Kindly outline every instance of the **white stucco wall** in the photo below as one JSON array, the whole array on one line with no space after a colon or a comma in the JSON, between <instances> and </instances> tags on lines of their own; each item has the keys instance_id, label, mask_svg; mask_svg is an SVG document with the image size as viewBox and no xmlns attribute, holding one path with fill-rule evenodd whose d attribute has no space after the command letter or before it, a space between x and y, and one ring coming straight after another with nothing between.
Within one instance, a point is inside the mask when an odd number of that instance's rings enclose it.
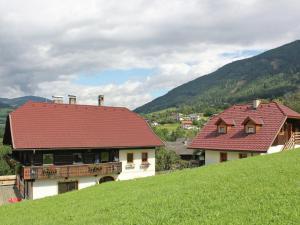
<instances>
[{"instance_id":1,"label":"white stucco wall","mask_svg":"<svg viewBox=\"0 0 300 225\"><path fill-rule=\"evenodd\" d=\"M277 146L272 146L268 149L267 154L277 153L278 152L282 151L282 150L284 146L285 145L275 145Z\"/></svg>"},{"instance_id":2,"label":"white stucco wall","mask_svg":"<svg viewBox=\"0 0 300 225\"><path fill-rule=\"evenodd\" d=\"M78 181L78 189L81 189L89 187L94 185L98 183L99 183L99 181L100 177L82 177L78 179L79 183Z\"/></svg>"},{"instance_id":3,"label":"white stucco wall","mask_svg":"<svg viewBox=\"0 0 300 225\"><path fill-rule=\"evenodd\" d=\"M32 199L37 199L50 196L57 195L58 193L58 182L74 181L78 181L78 189L86 188L87 187L92 186L98 183L101 177L97 177L91 176L93 177L78 177L70 178L66 180L62 178L63 179L55 179L41 180L37 180L33 182L32 195Z\"/></svg>"},{"instance_id":4,"label":"white stucco wall","mask_svg":"<svg viewBox=\"0 0 300 225\"><path fill-rule=\"evenodd\" d=\"M214 151L206 150L205 153L205 165L213 164L221 162L220 161L220 152L222 151ZM245 152L227 152L227 159L228 161L232 160L239 159L239 154L241 153L245 154ZM246 153L248 158L249 157L259 155L259 153Z\"/></svg>"},{"instance_id":5,"label":"white stucco wall","mask_svg":"<svg viewBox=\"0 0 300 225\"><path fill-rule=\"evenodd\" d=\"M127 180L131 179L144 177L151 176L155 175L155 149L148 149L146 150L142 149L140 150L120 150L119 153L119 159L121 163L122 161L122 171L120 175L119 175L117 179L120 180ZM148 162L150 163L149 167L145 168L141 168L142 161L141 158L143 152L147 152L148 154ZM133 153L133 156L134 160L133 164L127 164L127 153ZM129 167L132 166L132 168Z\"/></svg>"},{"instance_id":6,"label":"white stucco wall","mask_svg":"<svg viewBox=\"0 0 300 225\"><path fill-rule=\"evenodd\" d=\"M220 162L220 152L218 151L212 151L206 150L205 153L205 165L208 165L218 163Z\"/></svg>"},{"instance_id":7,"label":"white stucco wall","mask_svg":"<svg viewBox=\"0 0 300 225\"><path fill-rule=\"evenodd\" d=\"M55 180L50 179L48 180L37 180L33 182L33 186L32 191L33 191L32 195L32 199L37 199L45 197L52 196L58 194L58 182L55 178Z\"/></svg>"}]
</instances>

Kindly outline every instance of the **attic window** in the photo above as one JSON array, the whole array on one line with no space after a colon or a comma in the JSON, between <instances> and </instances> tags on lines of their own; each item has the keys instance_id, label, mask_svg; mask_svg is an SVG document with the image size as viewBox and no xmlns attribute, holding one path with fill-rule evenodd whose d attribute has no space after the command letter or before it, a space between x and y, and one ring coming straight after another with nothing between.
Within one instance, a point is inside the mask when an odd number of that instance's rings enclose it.
<instances>
[{"instance_id":1,"label":"attic window","mask_svg":"<svg viewBox=\"0 0 300 225\"><path fill-rule=\"evenodd\" d=\"M219 125L218 128L218 133L219 133L223 134L227 132L225 131L227 130L225 125Z\"/></svg>"},{"instance_id":2,"label":"attic window","mask_svg":"<svg viewBox=\"0 0 300 225\"><path fill-rule=\"evenodd\" d=\"M246 128L246 133L251 134L255 133L255 126L253 125L247 125Z\"/></svg>"},{"instance_id":3,"label":"attic window","mask_svg":"<svg viewBox=\"0 0 300 225\"><path fill-rule=\"evenodd\" d=\"M217 125L217 129L219 134L224 134L228 132L235 124L234 120L229 118L223 118L221 117L216 121L215 125Z\"/></svg>"},{"instance_id":4,"label":"attic window","mask_svg":"<svg viewBox=\"0 0 300 225\"><path fill-rule=\"evenodd\" d=\"M262 119L261 118L251 117L250 116L246 118L242 124L245 126L245 133L249 134L253 134L257 132L263 125L264 124Z\"/></svg>"}]
</instances>

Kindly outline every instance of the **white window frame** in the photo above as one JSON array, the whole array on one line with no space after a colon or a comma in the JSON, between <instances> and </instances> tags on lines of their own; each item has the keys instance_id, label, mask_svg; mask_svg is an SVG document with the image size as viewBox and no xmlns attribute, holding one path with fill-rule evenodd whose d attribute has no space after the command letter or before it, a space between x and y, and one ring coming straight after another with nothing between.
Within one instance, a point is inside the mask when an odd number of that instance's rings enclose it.
<instances>
[{"instance_id":1,"label":"white window frame","mask_svg":"<svg viewBox=\"0 0 300 225\"><path fill-rule=\"evenodd\" d=\"M218 129L218 133L225 134L226 132L226 127L224 126L219 126Z\"/></svg>"},{"instance_id":2,"label":"white window frame","mask_svg":"<svg viewBox=\"0 0 300 225\"><path fill-rule=\"evenodd\" d=\"M248 126L247 129L247 133L251 134L255 133L255 127L252 126Z\"/></svg>"}]
</instances>

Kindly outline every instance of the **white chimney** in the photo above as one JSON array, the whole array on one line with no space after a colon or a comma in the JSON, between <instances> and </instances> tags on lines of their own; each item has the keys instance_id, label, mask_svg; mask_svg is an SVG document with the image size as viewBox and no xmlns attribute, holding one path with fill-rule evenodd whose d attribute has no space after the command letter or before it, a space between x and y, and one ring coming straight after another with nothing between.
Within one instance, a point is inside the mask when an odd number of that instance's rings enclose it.
<instances>
[{"instance_id":1,"label":"white chimney","mask_svg":"<svg viewBox=\"0 0 300 225\"><path fill-rule=\"evenodd\" d=\"M98 98L98 106L103 106L104 102L104 95L99 95Z\"/></svg>"},{"instance_id":2,"label":"white chimney","mask_svg":"<svg viewBox=\"0 0 300 225\"><path fill-rule=\"evenodd\" d=\"M255 100L253 100L253 108L256 109L258 108L261 102L261 100L257 99Z\"/></svg>"},{"instance_id":3,"label":"white chimney","mask_svg":"<svg viewBox=\"0 0 300 225\"><path fill-rule=\"evenodd\" d=\"M76 96L74 95L68 95L69 100L69 104L76 104Z\"/></svg>"},{"instance_id":4,"label":"white chimney","mask_svg":"<svg viewBox=\"0 0 300 225\"><path fill-rule=\"evenodd\" d=\"M52 96L52 102L58 104L63 104L63 96Z\"/></svg>"}]
</instances>

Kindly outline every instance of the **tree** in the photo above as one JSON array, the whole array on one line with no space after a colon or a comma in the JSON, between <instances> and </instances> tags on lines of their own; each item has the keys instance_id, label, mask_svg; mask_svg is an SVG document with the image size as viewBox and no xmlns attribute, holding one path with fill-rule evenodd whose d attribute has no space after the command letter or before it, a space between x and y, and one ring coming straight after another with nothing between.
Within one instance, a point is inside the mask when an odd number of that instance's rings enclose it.
<instances>
[{"instance_id":1,"label":"tree","mask_svg":"<svg viewBox=\"0 0 300 225\"><path fill-rule=\"evenodd\" d=\"M0 176L5 175L15 174L14 173L14 169L9 166L6 161L4 157L8 154L12 153L11 152L11 147L9 146L0 146Z\"/></svg>"},{"instance_id":2,"label":"tree","mask_svg":"<svg viewBox=\"0 0 300 225\"><path fill-rule=\"evenodd\" d=\"M162 147L156 150L156 171L161 171L175 169L180 160L180 157L173 151L169 151L163 147Z\"/></svg>"}]
</instances>

